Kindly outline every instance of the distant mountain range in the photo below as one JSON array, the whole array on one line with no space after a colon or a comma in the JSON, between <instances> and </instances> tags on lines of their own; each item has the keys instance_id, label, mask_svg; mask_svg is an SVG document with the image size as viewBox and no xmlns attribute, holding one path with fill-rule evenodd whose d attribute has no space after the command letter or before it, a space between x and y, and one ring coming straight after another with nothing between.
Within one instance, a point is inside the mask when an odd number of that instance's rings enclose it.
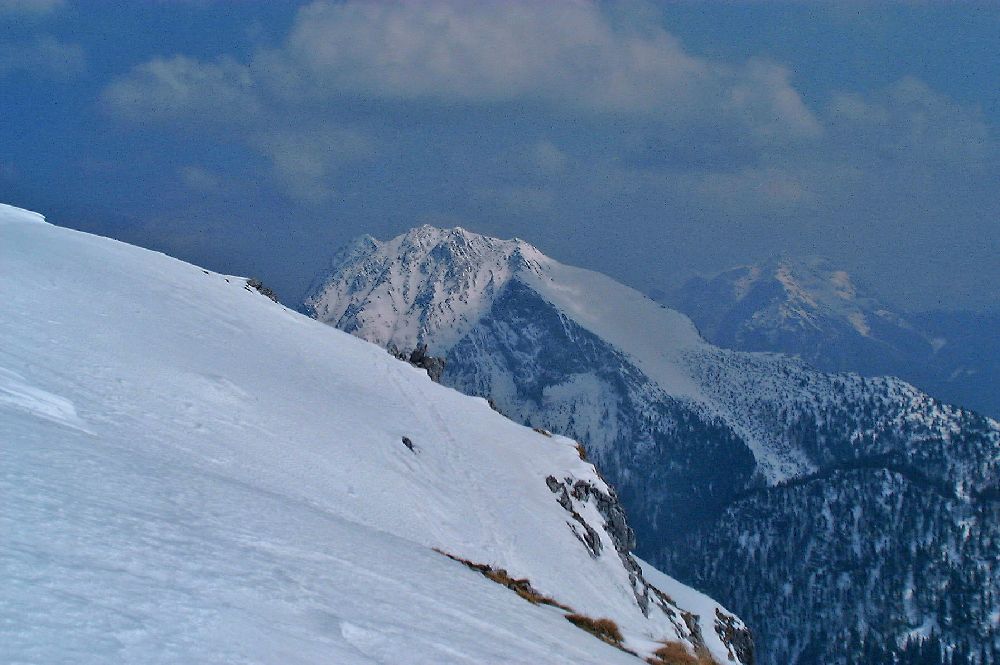
<instances>
[{"instance_id":1,"label":"distant mountain range","mask_svg":"<svg viewBox=\"0 0 1000 665\"><path fill-rule=\"evenodd\" d=\"M867 376L890 375L904 378L944 400L1000 418L1000 313L928 312L907 315L893 310L873 297L860 292L846 271L834 268L827 260L815 258L776 258L760 264L736 267L708 278L694 278L661 300L690 316L706 339L722 347L747 351L771 351L797 355L822 371L855 371Z\"/></svg>"},{"instance_id":2,"label":"distant mountain range","mask_svg":"<svg viewBox=\"0 0 1000 665\"><path fill-rule=\"evenodd\" d=\"M602 275L557 263L526 242L423 226L386 242L366 236L340 250L303 305L317 319L386 347L408 350L426 344L427 353L447 359L441 382L490 400L498 410L521 422L576 438L617 489L638 535L640 555L712 594L741 614L754 631L760 662L767 664L905 662L972 663L1000 663L1000 575L996 563L1000 533L1000 424L976 413L944 404L899 379L824 373L789 355L725 350L703 340L691 320ZM858 302L848 280L835 277L823 295L841 305L828 324L841 335L899 348L925 349L930 344L905 321ZM800 289L791 305L768 310L764 294L745 301L769 313L768 330L794 330L815 319L808 292ZM741 326L720 326L739 339ZM748 294L758 279L745 279ZM711 320L728 321L724 310Z\"/></svg>"},{"instance_id":3,"label":"distant mountain range","mask_svg":"<svg viewBox=\"0 0 1000 665\"><path fill-rule=\"evenodd\" d=\"M1000 311L975 312L963 311L930 311L910 314L909 319L935 342L936 354L931 364L932 372L926 379L914 378L932 392L953 403L964 405L996 418L1000 418Z\"/></svg>"}]
</instances>

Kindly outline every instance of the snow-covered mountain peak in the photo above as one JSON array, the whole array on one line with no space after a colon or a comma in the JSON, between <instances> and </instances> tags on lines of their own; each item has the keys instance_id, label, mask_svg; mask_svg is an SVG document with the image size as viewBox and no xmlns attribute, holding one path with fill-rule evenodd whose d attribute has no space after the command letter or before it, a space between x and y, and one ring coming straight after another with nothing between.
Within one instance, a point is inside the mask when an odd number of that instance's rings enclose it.
<instances>
[{"instance_id":1,"label":"snow-covered mountain peak","mask_svg":"<svg viewBox=\"0 0 1000 665\"><path fill-rule=\"evenodd\" d=\"M488 262L501 257L522 256L527 260L536 259L542 256L538 250L528 243L518 238L502 239L475 233L460 226L449 228L442 228L424 224L381 244L385 245L404 253L411 251L433 251L444 252L457 259L472 261Z\"/></svg>"},{"instance_id":2,"label":"snow-covered mountain peak","mask_svg":"<svg viewBox=\"0 0 1000 665\"><path fill-rule=\"evenodd\" d=\"M525 243L477 235L460 228L443 229L424 224L386 242L364 237L350 244L334 258L336 268L317 282L305 304L315 316L325 321L337 321L340 328L351 332L366 330L370 339L384 345L392 341L402 347L413 347L431 334L457 340L491 306L493 297L519 270L538 270L537 259L541 254ZM364 307L350 307L341 296L348 292L361 295ZM340 268L351 265L350 274Z\"/></svg>"},{"instance_id":3,"label":"snow-covered mountain peak","mask_svg":"<svg viewBox=\"0 0 1000 665\"><path fill-rule=\"evenodd\" d=\"M855 283L848 272L821 258L798 259L785 256L755 264L736 267L710 277L693 278L664 300L691 317L707 340L720 346L743 351L770 351L796 355L824 371L855 371L867 376L892 375L905 379L947 401L995 415L1000 413L995 396L998 375L992 354L995 323L989 315L932 312L923 314L898 312L866 292L863 284Z\"/></svg>"},{"instance_id":4,"label":"snow-covered mountain peak","mask_svg":"<svg viewBox=\"0 0 1000 665\"><path fill-rule=\"evenodd\" d=\"M771 283L777 283L781 288L780 292L786 307L804 307L810 311L825 309L840 311L851 306L844 304L858 298L858 291L849 273L845 270L833 267L828 260L818 256L796 257L780 255L758 264L739 266L716 275L714 279L721 279L728 287L728 299L738 301L752 295L756 289L766 288ZM696 278L691 285L699 285L705 281Z\"/></svg>"},{"instance_id":5,"label":"snow-covered mountain peak","mask_svg":"<svg viewBox=\"0 0 1000 665\"><path fill-rule=\"evenodd\" d=\"M815 308L825 307L836 308L840 305L840 301L854 301L858 292L848 272L844 270L832 268L828 260L818 257L809 257L799 260L783 257L770 272L785 288L785 292L790 300L807 303Z\"/></svg>"},{"instance_id":6,"label":"snow-covered mountain peak","mask_svg":"<svg viewBox=\"0 0 1000 665\"><path fill-rule=\"evenodd\" d=\"M691 316L707 339L724 346L750 350L786 350L800 353L809 360L814 360L812 350L821 340L841 339L845 346L872 344L900 344L925 347L929 345L903 317L857 287L849 273L820 257L791 257L782 255L757 264L736 267L707 278L698 277L690 280L670 297L670 303ZM798 349L793 342L797 338L803 348Z\"/></svg>"},{"instance_id":7,"label":"snow-covered mountain peak","mask_svg":"<svg viewBox=\"0 0 1000 665\"><path fill-rule=\"evenodd\" d=\"M562 301L579 310L579 316L611 321L601 309L645 297L601 275L559 264L525 241L518 239L504 240L470 232L461 228L443 229L424 225L384 242L365 235L346 246L333 258L333 268L316 280L304 304L308 312L316 318L381 345L392 343L401 348L412 348L421 343L429 343L432 353L443 352L464 336L492 306L513 281L527 285L554 302ZM676 342L698 343L697 333L686 317L670 313L675 319L669 327ZM579 288L590 290L593 298L579 298Z\"/></svg>"}]
</instances>

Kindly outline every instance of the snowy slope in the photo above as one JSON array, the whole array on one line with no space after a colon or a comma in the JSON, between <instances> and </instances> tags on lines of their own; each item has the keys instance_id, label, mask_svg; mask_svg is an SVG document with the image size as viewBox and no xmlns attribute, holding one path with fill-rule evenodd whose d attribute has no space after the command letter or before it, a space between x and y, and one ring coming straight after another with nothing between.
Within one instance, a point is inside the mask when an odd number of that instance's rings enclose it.
<instances>
[{"instance_id":1,"label":"snowy slope","mask_svg":"<svg viewBox=\"0 0 1000 665\"><path fill-rule=\"evenodd\" d=\"M289 311L246 287L246 280L218 275L153 252L49 225L35 214L2 205L0 212L0 528L0 575L0 660L7 662L135 662L628 663L637 659L572 626L557 607L534 605L431 548L528 578L532 587L583 614L616 620L629 648L646 654L661 640L682 640L692 649L703 642L684 620L685 611L645 582L638 565L621 546L628 528L613 522L614 494L566 438L545 436L505 420L480 400L455 393L370 344ZM561 503L552 483L582 488L567 500L579 521ZM722 663L733 650L711 635L707 646ZM577 535L586 527L597 538L596 554Z\"/></svg>"},{"instance_id":2,"label":"snowy slope","mask_svg":"<svg viewBox=\"0 0 1000 665\"><path fill-rule=\"evenodd\" d=\"M1000 479L1000 426L993 420L941 403L901 380L818 372L799 359L771 353L740 353L703 342L689 319L604 276L557 263L523 241L488 238L459 229L422 227L388 241L364 238L339 254L305 301L306 310L320 320L377 343L408 349L425 342L431 353L448 360L441 381L468 393L488 397L509 417L577 438L617 487L637 531L641 555L695 582L751 620L766 663L845 662L844 639L899 645L931 622L949 631L946 641L957 649L981 643L1000 650L997 597L984 591L996 585L997 489ZM851 285L839 276L826 295L850 300ZM942 615L942 607L964 608L965 616Z\"/></svg>"}]
</instances>

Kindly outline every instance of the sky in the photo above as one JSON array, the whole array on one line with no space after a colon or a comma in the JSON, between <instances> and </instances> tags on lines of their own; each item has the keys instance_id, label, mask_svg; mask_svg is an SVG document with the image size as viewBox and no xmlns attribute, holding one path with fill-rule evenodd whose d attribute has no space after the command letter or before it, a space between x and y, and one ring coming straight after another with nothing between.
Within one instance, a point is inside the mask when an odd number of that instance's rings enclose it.
<instances>
[{"instance_id":1,"label":"sky","mask_svg":"<svg viewBox=\"0 0 1000 665\"><path fill-rule=\"evenodd\" d=\"M341 245L364 232L385 239L424 222L528 240L556 259L606 273L644 292L668 291L686 278L780 255L822 255L851 272L860 285L901 310L1000 308L1000 3L750 2L336 2L0 0L0 201L40 211L55 223L125 240L227 273L259 276L293 306Z\"/></svg>"}]
</instances>

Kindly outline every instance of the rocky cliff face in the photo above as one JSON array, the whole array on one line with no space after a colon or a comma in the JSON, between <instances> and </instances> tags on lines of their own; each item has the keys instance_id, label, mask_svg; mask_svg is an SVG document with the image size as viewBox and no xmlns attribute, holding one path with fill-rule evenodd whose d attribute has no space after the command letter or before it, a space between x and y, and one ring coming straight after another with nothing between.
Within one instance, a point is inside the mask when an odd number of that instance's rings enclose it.
<instances>
[{"instance_id":1,"label":"rocky cliff face","mask_svg":"<svg viewBox=\"0 0 1000 665\"><path fill-rule=\"evenodd\" d=\"M713 616L700 616L680 606L669 594L670 587L659 588L646 579L642 566L633 554L636 544L635 533L628 524L624 509L612 487L568 476L561 479L548 475L546 483L570 517L566 523L593 558L601 557L604 548L599 531L583 516L596 510L602 530L609 535L615 552L629 576L630 585L638 605L646 615L658 611L669 617L676 635L689 645L693 653L711 653L705 635L724 646L728 661L749 664L754 663L753 635L740 618L720 608L715 609Z\"/></svg>"},{"instance_id":2,"label":"rocky cliff face","mask_svg":"<svg viewBox=\"0 0 1000 665\"><path fill-rule=\"evenodd\" d=\"M576 438L616 487L638 535L638 553L711 593L751 620L762 663L850 663L874 642L900 654L919 637L933 635L952 653L969 653L967 663L999 663L996 551L1000 538L996 516L1000 428L995 421L938 402L902 381L820 373L787 356L729 352L702 342L687 319L606 278L558 264L522 242L490 239L459 230L444 231L425 227L383 244L367 238L320 280L308 304L314 316L382 344L428 344L430 353L448 358L441 382L490 399L510 418Z\"/></svg>"}]
</instances>

